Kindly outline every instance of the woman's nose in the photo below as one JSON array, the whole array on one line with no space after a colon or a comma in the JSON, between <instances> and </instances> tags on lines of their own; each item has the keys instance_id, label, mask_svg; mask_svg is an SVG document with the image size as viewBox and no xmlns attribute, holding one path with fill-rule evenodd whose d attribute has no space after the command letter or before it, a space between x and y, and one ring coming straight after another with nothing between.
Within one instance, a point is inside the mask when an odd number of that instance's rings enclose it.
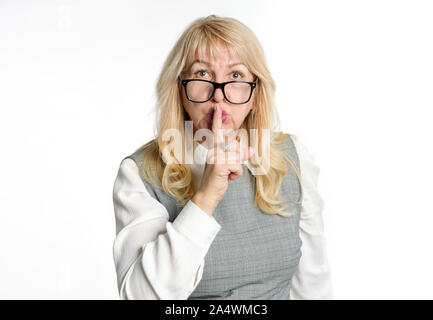
<instances>
[{"instance_id":1,"label":"woman's nose","mask_svg":"<svg viewBox=\"0 0 433 320\"><path fill-rule=\"evenodd\" d=\"M217 88L214 93L212 101L213 100L215 102L219 102L223 100L224 100L224 95L221 88Z\"/></svg>"}]
</instances>

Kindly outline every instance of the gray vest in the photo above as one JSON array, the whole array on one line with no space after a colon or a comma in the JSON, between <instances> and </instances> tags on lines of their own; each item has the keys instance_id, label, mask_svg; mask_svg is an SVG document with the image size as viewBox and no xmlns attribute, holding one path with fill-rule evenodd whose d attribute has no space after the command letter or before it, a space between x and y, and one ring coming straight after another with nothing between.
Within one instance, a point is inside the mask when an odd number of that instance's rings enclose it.
<instances>
[{"instance_id":1,"label":"gray vest","mask_svg":"<svg viewBox=\"0 0 433 320\"><path fill-rule=\"evenodd\" d=\"M214 239L206 255L202 278L197 286L188 299L243 299L247 300L258 299L270 300L275 299L283 300L290 299L290 292L291 280L298 266L301 255L301 240L299 236L299 224L301 205L292 202L287 210L296 212L293 216L285 217L263 213L255 202L254 177L246 166L243 166L243 175L230 182L227 191L212 215L222 227ZM176 199L142 179L149 194L165 206L169 214L169 221L173 222L182 209L176 203ZM301 189L296 175L291 166L287 164L287 173L283 181L280 192L281 197L296 202L301 199ZM300 172L298 155L292 139L288 137L283 147L297 167ZM140 154L146 150L138 150L127 158L133 159L141 170L142 165Z\"/></svg>"}]
</instances>

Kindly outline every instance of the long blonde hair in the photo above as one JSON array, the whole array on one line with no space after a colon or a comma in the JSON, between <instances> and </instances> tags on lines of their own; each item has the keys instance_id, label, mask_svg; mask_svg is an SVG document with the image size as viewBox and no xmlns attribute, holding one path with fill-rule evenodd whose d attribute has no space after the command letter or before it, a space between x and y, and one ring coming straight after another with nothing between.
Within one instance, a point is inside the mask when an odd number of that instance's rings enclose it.
<instances>
[{"instance_id":1,"label":"long blonde hair","mask_svg":"<svg viewBox=\"0 0 433 320\"><path fill-rule=\"evenodd\" d=\"M301 199L294 203L301 204L303 200L303 188L299 172L290 157L281 149L281 145L290 134L279 133L279 119L274 100L275 84L267 67L262 47L253 32L241 22L233 18L211 15L192 22L179 38L166 59L157 83L156 126L155 138L137 150L147 149L142 154L141 176L155 187L162 189L177 200L180 206L184 206L194 195L198 187L194 183L190 166L184 162L165 163L162 157L162 150L171 142L163 140L163 133L169 129L175 129L182 133L183 145L185 137L184 122L188 116L182 104L181 87L178 78L189 69L197 54L200 60L206 53L213 59L218 56L217 43L223 41L232 56L238 56L253 74L257 76L258 81L252 110L245 119L241 127L246 129L249 141L250 129L257 129L258 135L258 148L262 151L261 130L270 129L271 134L270 157L270 166L268 172L264 175L255 175L255 202L264 213L285 216L290 216L295 212L283 212L287 208L284 203L291 200L281 199L279 190L286 172L286 166L288 162L296 174L300 183L302 194Z\"/></svg>"}]
</instances>

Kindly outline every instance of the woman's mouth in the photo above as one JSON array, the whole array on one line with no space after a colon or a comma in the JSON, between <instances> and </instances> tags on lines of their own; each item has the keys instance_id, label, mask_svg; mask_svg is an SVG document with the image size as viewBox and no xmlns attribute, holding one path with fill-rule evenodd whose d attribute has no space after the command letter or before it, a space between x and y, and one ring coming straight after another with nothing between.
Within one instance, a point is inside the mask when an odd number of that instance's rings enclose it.
<instances>
[{"instance_id":1,"label":"woman's mouth","mask_svg":"<svg viewBox=\"0 0 433 320\"><path fill-rule=\"evenodd\" d=\"M222 123L224 123L228 117L228 114L224 111L222 111L222 115L221 117ZM211 122L213 121L214 112L212 110L211 112L207 114L207 115Z\"/></svg>"}]
</instances>

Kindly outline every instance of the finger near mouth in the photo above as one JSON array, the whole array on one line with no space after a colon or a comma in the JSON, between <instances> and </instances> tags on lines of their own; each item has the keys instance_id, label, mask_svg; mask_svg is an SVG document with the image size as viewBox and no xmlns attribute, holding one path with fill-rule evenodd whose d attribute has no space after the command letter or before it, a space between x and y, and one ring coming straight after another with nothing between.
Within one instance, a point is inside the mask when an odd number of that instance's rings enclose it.
<instances>
[{"instance_id":1,"label":"finger near mouth","mask_svg":"<svg viewBox=\"0 0 433 320\"><path fill-rule=\"evenodd\" d=\"M221 122L223 123L227 120L228 116L225 114L221 116ZM213 121L213 114L214 113L210 114L207 115L210 120L211 124Z\"/></svg>"}]
</instances>

